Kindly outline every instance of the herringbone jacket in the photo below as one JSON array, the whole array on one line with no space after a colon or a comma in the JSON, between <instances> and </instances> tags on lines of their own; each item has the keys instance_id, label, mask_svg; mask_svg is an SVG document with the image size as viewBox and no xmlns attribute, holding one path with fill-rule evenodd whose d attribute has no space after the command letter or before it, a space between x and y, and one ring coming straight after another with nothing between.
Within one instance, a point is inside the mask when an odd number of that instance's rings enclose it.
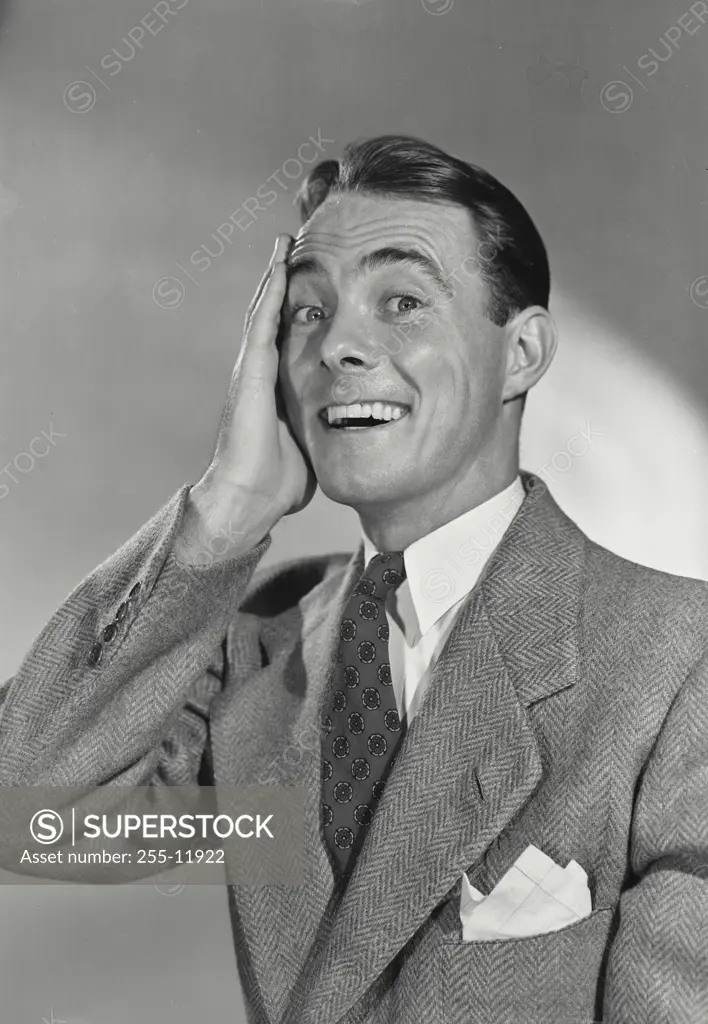
<instances>
[{"instance_id":1,"label":"herringbone jacket","mask_svg":"<svg viewBox=\"0 0 708 1024\"><path fill-rule=\"evenodd\" d=\"M339 898L319 829L320 749L310 741L327 698L342 608L363 567L363 552L302 559L253 575L271 537L238 559L197 568L181 566L170 551L188 493L186 486L123 547L82 581L45 627L0 701L0 784L193 783L208 764L216 786L273 782L306 787L304 880L300 886L228 887L239 968L252 1024L708 1024L708 586L632 564L591 542L560 510L538 478L525 474L526 499L460 613L438 662L429 691L403 743L350 884ZM590 917L556 932L505 941L462 942L459 910L461 874L486 894L531 842L564 867L573 858L587 871L593 907Z\"/></svg>"}]
</instances>

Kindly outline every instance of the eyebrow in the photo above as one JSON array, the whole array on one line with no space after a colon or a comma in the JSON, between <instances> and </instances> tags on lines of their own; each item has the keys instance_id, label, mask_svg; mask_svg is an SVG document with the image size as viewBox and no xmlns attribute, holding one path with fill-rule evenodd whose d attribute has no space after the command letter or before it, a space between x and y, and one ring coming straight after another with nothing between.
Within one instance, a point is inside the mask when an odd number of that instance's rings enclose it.
<instances>
[{"instance_id":1,"label":"eyebrow","mask_svg":"<svg viewBox=\"0 0 708 1024\"><path fill-rule=\"evenodd\" d=\"M321 275L326 275L326 272L320 261L313 257L304 257L299 259L294 263L287 262L288 278L289 282L298 276L310 273Z\"/></svg>"},{"instance_id":2,"label":"eyebrow","mask_svg":"<svg viewBox=\"0 0 708 1024\"><path fill-rule=\"evenodd\" d=\"M411 266L421 271L432 280L444 295L450 299L454 294L453 288L444 277L441 269L432 258L417 250L392 247L383 247L363 256L357 267L357 272L362 273L386 267L401 265ZM290 280L302 274L311 273L326 276L326 270L316 257L304 257L298 260L296 256L296 261L290 267Z\"/></svg>"}]
</instances>

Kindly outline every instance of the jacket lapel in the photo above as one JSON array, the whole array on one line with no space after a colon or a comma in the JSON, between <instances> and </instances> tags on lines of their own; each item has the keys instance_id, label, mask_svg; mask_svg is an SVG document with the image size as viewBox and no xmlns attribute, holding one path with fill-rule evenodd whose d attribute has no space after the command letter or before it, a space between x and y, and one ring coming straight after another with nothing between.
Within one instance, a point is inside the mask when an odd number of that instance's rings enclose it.
<instances>
[{"instance_id":1,"label":"jacket lapel","mask_svg":"<svg viewBox=\"0 0 708 1024\"><path fill-rule=\"evenodd\" d=\"M543 777L539 747L526 710L527 705L574 684L577 676L577 625L584 538L560 511L537 478L524 474L527 497L480 581L461 610L435 668L428 693L404 739L365 844L325 941L308 973L310 985L303 1001L310 1024L335 1024L366 991L465 872L476 863L533 794ZM286 1019L295 1022L304 1009L300 1003Z\"/></svg>"},{"instance_id":2,"label":"jacket lapel","mask_svg":"<svg viewBox=\"0 0 708 1024\"><path fill-rule=\"evenodd\" d=\"M342 609L363 570L363 545L351 558L343 571L336 567L292 611L293 621L260 622L260 635L268 648L272 639L275 647L285 631L297 639L285 665L267 667L257 678L257 689L236 702L240 722L223 727L219 761L226 766L224 774L230 785L269 784L303 787L305 796L303 839L303 881L298 886L233 886L236 915L259 986L269 1020L279 1021L301 975L333 896L334 877L320 833L321 709L326 701L337 652ZM240 738L238 746L230 739L236 732ZM249 721L248 729L243 728L244 716Z\"/></svg>"}]
</instances>

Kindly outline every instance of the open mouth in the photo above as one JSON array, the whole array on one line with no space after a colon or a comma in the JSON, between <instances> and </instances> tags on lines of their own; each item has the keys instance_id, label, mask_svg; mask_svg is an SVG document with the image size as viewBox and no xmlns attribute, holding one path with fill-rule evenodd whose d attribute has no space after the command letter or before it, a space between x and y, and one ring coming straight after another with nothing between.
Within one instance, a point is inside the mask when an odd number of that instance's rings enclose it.
<instances>
[{"instance_id":1,"label":"open mouth","mask_svg":"<svg viewBox=\"0 0 708 1024\"><path fill-rule=\"evenodd\" d=\"M341 430L355 430L371 428L383 428L399 421L409 414L410 407L400 403L386 403L378 401L352 404L347 406L327 406L319 411L318 416L329 428Z\"/></svg>"}]
</instances>

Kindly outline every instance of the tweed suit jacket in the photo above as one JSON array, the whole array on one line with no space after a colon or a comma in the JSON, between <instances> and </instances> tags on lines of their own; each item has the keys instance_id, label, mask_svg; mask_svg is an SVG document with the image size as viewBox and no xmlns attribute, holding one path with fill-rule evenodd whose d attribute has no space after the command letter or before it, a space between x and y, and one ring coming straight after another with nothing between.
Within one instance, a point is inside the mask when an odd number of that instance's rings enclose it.
<instances>
[{"instance_id":1,"label":"tweed suit jacket","mask_svg":"<svg viewBox=\"0 0 708 1024\"><path fill-rule=\"evenodd\" d=\"M407 733L350 883L340 895L319 831L320 778L319 715L327 703L342 607L363 569L363 546L353 554L305 558L256 573L271 537L237 559L196 568L182 566L170 552L189 488L183 487L148 524L77 587L39 635L16 676L0 692L0 780L1 784L189 784L207 777L215 786L272 783L305 786L305 865L302 885L227 888L237 956L251 1024L708 1024L708 586L630 563L591 542L559 508L539 479L524 473L526 499L454 623L424 702ZM459 908L461 873L487 894L530 842L564 866L573 858L587 871L593 909L590 917L553 933L502 941L462 942ZM112 623L117 629L97 660L95 645Z\"/></svg>"}]
</instances>

